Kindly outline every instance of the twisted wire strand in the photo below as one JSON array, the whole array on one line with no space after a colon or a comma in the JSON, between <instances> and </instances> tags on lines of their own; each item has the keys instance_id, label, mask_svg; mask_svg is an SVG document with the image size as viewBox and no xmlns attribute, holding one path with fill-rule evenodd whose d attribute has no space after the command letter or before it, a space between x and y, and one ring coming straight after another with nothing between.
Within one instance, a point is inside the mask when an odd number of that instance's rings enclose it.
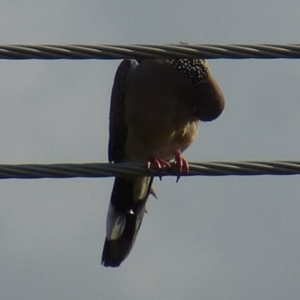
<instances>
[{"instance_id":1,"label":"twisted wire strand","mask_svg":"<svg viewBox=\"0 0 300 300\"><path fill-rule=\"evenodd\" d=\"M17 165L5 164L0 165L0 179L26 179L49 178L64 178L85 177L94 178L120 176L139 176L143 175L150 176L178 176L177 172L163 169L162 171L151 168L149 170L144 164L134 163L119 163L115 164L109 163L65 163L61 164L21 164ZM300 161L241 161L239 162L202 162L190 163L190 170L189 174L181 174L181 176L218 176L239 175L243 176L256 175L300 175Z\"/></svg>"},{"instance_id":2,"label":"twisted wire strand","mask_svg":"<svg viewBox=\"0 0 300 300\"><path fill-rule=\"evenodd\" d=\"M190 58L194 57L210 59L215 59L219 58L228 59L246 59L253 58L257 59L300 58L300 44L257 44L253 45L249 44L234 44L222 45L214 44L190 45L182 44L160 45L74 45L0 45L0 59L15 59L19 60L34 59L112 59L135 58L177 58L185 57Z\"/></svg>"}]
</instances>

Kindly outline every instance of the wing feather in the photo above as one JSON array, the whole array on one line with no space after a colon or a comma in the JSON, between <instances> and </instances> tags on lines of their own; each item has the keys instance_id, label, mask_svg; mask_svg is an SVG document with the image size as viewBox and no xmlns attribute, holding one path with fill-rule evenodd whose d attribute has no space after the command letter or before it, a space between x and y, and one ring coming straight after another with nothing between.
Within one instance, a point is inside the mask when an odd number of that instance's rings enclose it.
<instances>
[{"instance_id":1,"label":"wing feather","mask_svg":"<svg viewBox=\"0 0 300 300\"><path fill-rule=\"evenodd\" d=\"M128 78L131 71L138 65L137 61L132 59L130 60L127 59L122 61L118 68L116 73L112 90L111 99L110 113L109 118L109 136L108 157L110 162L118 162L122 161L124 154L124 150L127 134L128 127L126 123L125 116L125 106L124 101L126 93L127 83Z\"/></svg>"}]
</instances>

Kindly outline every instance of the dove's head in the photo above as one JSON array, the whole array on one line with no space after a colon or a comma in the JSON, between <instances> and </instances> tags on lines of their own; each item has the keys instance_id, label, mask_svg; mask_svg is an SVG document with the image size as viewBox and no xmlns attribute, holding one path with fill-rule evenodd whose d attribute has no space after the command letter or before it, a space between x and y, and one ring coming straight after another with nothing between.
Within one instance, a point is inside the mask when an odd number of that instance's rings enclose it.
<instances>
[{"instance_id":1,"label":"dove's head","mask_svg":"<svg viewBox=\"0 0 300 300\"><path fill-rule=\"evenodd\" d=\"M181 58L177 59L170 59L169 61L175 69L181 73L183 77L189 81L193 87L193 92L195 96L193 110L194 115L202 121L211 121L217 118L222 112L224 108L225 104L225 99L222 91L215 79L212 77L210 69L208 63L204 59L186 58Z\"/></svg>"}]
</instances>

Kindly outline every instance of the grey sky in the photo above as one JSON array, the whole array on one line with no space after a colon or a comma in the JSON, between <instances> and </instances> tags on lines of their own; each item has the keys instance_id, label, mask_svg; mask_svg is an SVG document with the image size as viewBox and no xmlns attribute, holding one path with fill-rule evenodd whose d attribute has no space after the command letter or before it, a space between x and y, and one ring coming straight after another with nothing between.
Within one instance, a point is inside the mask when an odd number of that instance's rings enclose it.
<instances>
[{"instance_id":1,"label":"grey sky","mask_svg":"<svg viewBox=\"0 0 300 300\"><path fill-rule=\"evenodd\" d=\"M105 220L113 179L23 180L0 180L0 283L1 299L79 299L250 299L298 299L300 292L300 223L299 176L281 177L258 177L182 178L177 185L174 177L153 183L159 199L150 198L148 210L134 248L127 260L117 269L108 269L101 266L100 261L105 232ZM56 44L79 43L85 44L174 43L182 41L193 43L299 43L299 1L216 1L47 1L26 1L2 0L0 14L0 44ZM0 62L0 163L93 162L107 160L108 114L111 88L118 61L4 61ZM300 159L300 102L300 60L215 60L210 62L214 74L225 92L227 103L223 116L211 124L203 124L198 139L184 155L189 161L212 160L249 160Z\"/></svg>"}]
</instances>

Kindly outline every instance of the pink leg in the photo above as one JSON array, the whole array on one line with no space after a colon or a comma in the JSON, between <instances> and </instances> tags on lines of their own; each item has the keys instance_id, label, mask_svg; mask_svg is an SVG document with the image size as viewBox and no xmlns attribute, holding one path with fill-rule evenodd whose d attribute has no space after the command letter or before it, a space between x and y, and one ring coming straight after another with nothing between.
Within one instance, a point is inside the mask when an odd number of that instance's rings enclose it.
<instances>
[{"instance_id":1,"label":"pink leg","mask_svg":"<svg viewBox=\"0 0 300 300\"><path fill-rule=\"evenodd\" d=\"M183 173L188 174L189 172L189 165L187 161L183 157L180 151L178 149L175 154L174 164L173 164L178 173L181 174ZM177 178L176 183L180 179L180 175L178 175Z\"/></svg>"},{"instance_id":2,"label":"pink leg","mask_svg":"<svg viewBox=\"0 0 300 300\"><path fill-rule=\"evenodd\" d=\"M161 171L164 169L170 169L172 168L179 173L179 174L176 181L177 183L180 178L180 174L184 174L182 173L188 174L189 172L189 165L187 161L183 157L180 151L178 149L175 153L175 155L174 162L171 164L165 160L163 159L153 158L148 161L147 164L148 169L150 169L151 165L152 165L157 169ZM160 176L160 180L162 179Z\"/></svg>"},{"instance_id":3,"label":"pink leg","mask_svg":"<svg viewBox=\"0 0 300 300\"><path fill-rule=\"evenodd\" d=\"M150 169L151 165L155 166L153 167L159 170L160 171L162 171L164 169L169 169L171 168L171 164L165 160L163 159L154 158L150 159L147 163L147 168ZM162 178L160 175L160 180L162 180Z\"/></svg>"},{"instance_id":4,"label":"pink leg","mask_svg":"<svg viewBox=\"0 0 300 300\"><path fill-rule=\"evenodd\" d=\"M171 166L171 164L165 160L161 159L153 158L149 160L147 166L148 164L148 168L152 167L151 166L151 164L153 164L155 168L160 169L158 170L162 170L164 168L170 168Z\"/></svg>"}]
</instances>

